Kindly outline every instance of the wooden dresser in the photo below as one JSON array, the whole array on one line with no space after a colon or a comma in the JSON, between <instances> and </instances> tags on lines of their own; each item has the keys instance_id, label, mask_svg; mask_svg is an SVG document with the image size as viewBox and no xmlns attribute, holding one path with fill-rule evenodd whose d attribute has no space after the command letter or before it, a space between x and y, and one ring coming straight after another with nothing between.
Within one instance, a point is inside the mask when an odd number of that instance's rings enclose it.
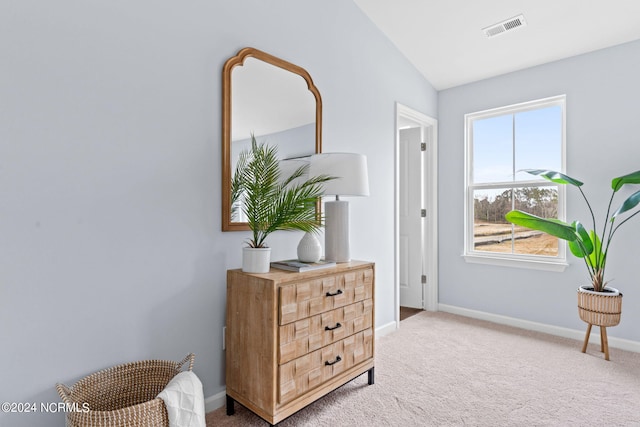
<instances>
[{"instance_id":1,"label":"wooden dresser","mask_svg":"<svg viewBox=\"0 0 640 427\"><path fill-rule=\"evenodd\" d=\"M226 336L226 375L227 415L233 415L235 400L273 425L367 371L369 384L374 383L374 263L353 260L334 267L299 273L273 269L269 273L261 274L244 273L240 270L228 270L227 275Z\"/></svg>"}]
</instances>

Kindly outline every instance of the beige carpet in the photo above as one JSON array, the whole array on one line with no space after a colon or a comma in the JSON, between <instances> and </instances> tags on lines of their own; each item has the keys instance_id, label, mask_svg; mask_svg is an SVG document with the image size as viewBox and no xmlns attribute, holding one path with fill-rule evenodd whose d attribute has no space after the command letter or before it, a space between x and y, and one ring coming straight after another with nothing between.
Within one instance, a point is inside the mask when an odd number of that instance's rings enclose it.
<instances>
[{"instance_id":1,"label":"beige carpet","mask_svg":"<svg viewBox=\"0 0 640 427\"><path fill-rule=\"evenodd\" d=\"M633 426L640 426L640 354L610 348L610 361L605 361L594 336L586 354L581 353L581 342L489 323L445 313L422 312L402 322L400 330L376 341L376 384L368 387L365 374L280 423L280 427L301 426ZM265 422L236 403L236 415L226 416L224 407L207 414L207 426L266 426Z\"/></svg>"}]
</instances>

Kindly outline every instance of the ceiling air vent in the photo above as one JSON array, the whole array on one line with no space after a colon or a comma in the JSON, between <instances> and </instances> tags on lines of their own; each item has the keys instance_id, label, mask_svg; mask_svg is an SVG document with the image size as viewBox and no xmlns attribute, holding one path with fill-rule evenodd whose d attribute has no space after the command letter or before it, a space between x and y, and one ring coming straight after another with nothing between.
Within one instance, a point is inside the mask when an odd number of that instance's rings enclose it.
<instances>
[{"instance_id":1,"label":"ceiling air vent","mask_svg":"<svg viewBox=\"0 0 640 427\"><path fill-rule=\"evenodd\" d=\"M499 23L490 26L483 29L483 31L488 38L490 38L498 35L515 29L521 27L526 26L526 22L523 15L518 15L518 16L511 18Z\"/></svg>"}]
</instances>

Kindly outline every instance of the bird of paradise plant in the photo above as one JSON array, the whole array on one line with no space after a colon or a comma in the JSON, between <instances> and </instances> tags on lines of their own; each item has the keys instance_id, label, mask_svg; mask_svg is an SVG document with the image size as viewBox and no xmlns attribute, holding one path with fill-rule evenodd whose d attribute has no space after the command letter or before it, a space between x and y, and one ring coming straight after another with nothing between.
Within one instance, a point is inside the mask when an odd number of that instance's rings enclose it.
<instances>
[{"instance_id":1,"label":"bird of paradise plant","mask_svg":"<svg viewBox=\"0 0 640 427\"><path fill-rule=\"evenodd\" d=\"M571 185L578 188L590 211L593 228L589 232L580 221L574 221L570 224L553 218L543 218L518 210L512 210L505 215L506 219L513 224L540 231L561 239L566 240L573 255L584 259L595 292L603 292L606 286L605 273L608 251L613 237L618 229L633 217L640 213L640 209L636 209L640 203L640 190L632 194L610 216L612 203L617 192L624 186L628 184L640 184L640 170L620 177L614 178L611 183L612 192L601 234L597 235L596 220L592 207L582 189L583 182L558 172L550 170L528 169L524 171L561 185Z\"/></svg>"}]
</instances>

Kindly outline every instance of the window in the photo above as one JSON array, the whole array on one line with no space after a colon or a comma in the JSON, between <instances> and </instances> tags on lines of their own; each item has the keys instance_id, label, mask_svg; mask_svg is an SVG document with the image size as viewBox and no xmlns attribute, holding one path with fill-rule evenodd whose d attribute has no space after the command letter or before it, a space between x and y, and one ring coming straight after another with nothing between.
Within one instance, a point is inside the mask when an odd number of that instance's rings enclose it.
<instances>
[{"instance_id":1,"label":"window","mask_svg":"<svg viewBox=\"0 0 640 427\"><path fill-rule=\"evenodd\" d=\"M565 264L565 245L560 245L558 239L542 233L514 226L505 220L505 214L512 209L518 209L543 217L564 219L564 187L526 173L522 169L548 169L564 172L565 130L565 95L465 115L466 160L465 237L465 255L467 260L473 262L486 262L510 265L517 264L542 268L561 269Z\"/></svg>"}]
</instances>

